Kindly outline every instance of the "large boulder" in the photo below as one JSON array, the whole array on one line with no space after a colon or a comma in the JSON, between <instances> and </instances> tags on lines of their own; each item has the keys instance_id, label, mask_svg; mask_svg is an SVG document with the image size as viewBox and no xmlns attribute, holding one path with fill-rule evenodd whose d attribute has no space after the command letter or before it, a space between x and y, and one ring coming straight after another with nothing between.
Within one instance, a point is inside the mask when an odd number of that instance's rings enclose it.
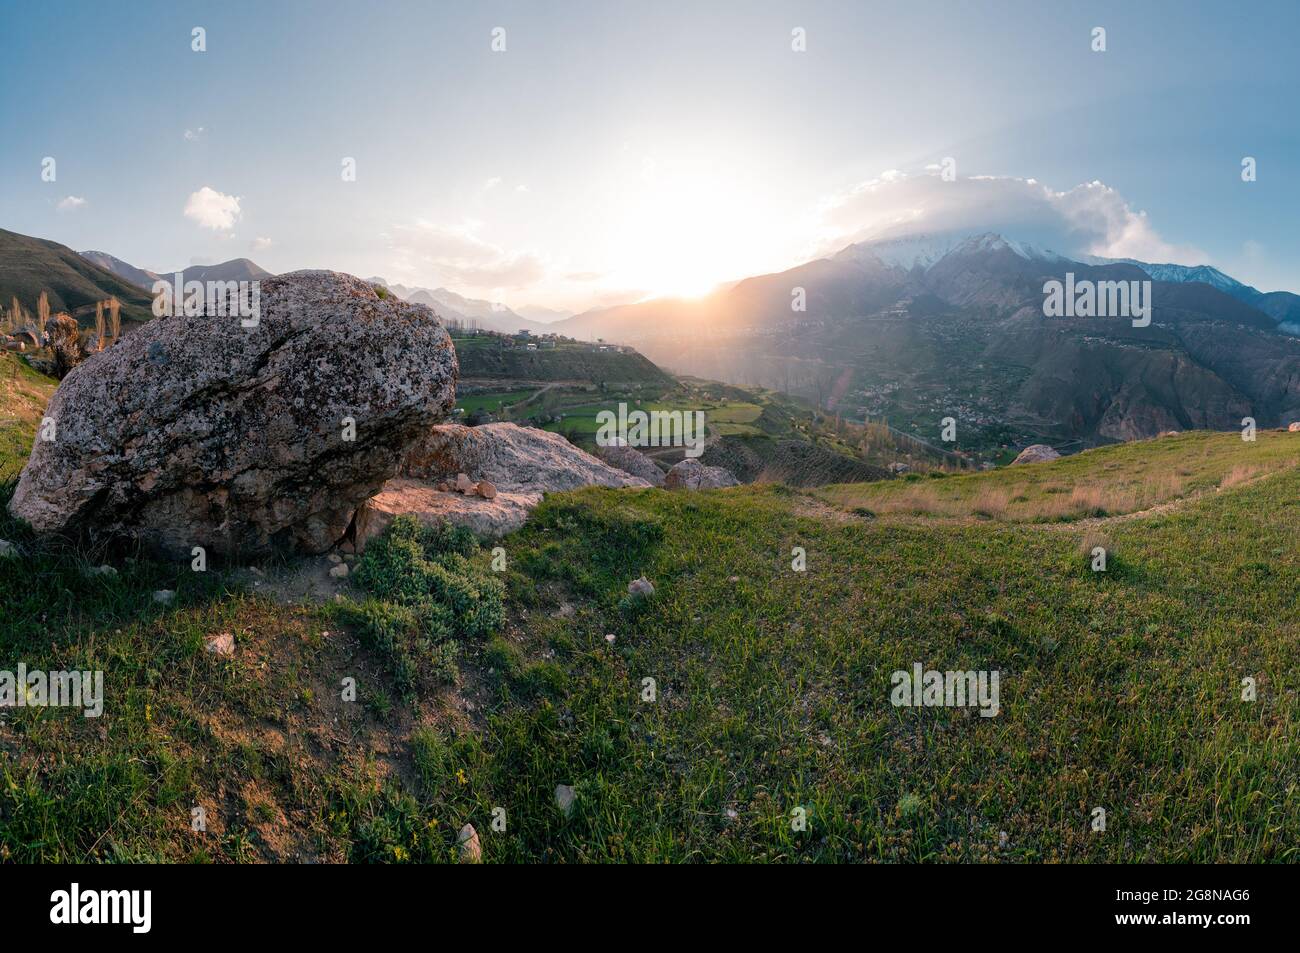
<instances>
[{"instance_id":1,"label":"large boulder","mask_svg":"<svg viewBox=\"0 0 1300 953\"><path fill-rule=\"evenodd\" d=\"M463 472L474 481L488 480L504 491L521 490L540 493L570 490L593 485L615 487L648 485L645 481L607 464L576 447L559 434L505 422L473 427L456 424L444 424L430 428L409 450L401 468L401 476L428 480L454 479Z\"/></svg>"},{"instance_id":2,"label":"large boulder","mask_svg":"<svg viewBox=\"0 0 1300 953\"><path fill-rule=\"evenodd\" d=\"M508 423L496 423L477 427L449 424L434 426L410 449L399 475L357 511L353 543L358 550L387 527L397 515L410 514L429 524L446 521L467 527L483 537L499 537L520 528L546 493L571 490L586 486L649 487L648 482L609 465L579 449L558 434ZM490 482L494 491L489 499L478 488Z\"/></svg>"},{"instance_id":3,"label":"large boulder","mask_svg":"<svg viewBox=\"0 0 1300 953\"><path fill-rule=\"evenodd\" d=\"M739 481L726 468L704 465L695 459L687 458L676 464L669 470L664 483L665 488L695 490L731 487L739 485Z\"/></svg>"},{"instance_id":4,"label":"large boulder","mask_svg":"<svg viewBox=\"0 0 1300 953\"><path fill-rule=\"evenodd\" d=\"M454 490L440 490L437 485L426 481L398 477L386 483L381 491L359 508L356 515L353 543L357 551L363 551L370 540L379 535L400 515L412 515L429 526L443 521L466 527L483 538L499 538L523 526L532 510L542 501L542 492L499 491L491 500L470 494L463 494Z\"/></svg>"},{"instance_id":5,"label":"large boulder","mask_svg":"<svg viewBox=\"0 0 1300 953\"><path fill-rule=\"evenodd\" d=\"M665 478L664 471L646 455L622 442L612 446L599 448L597 452L598 457L612 466L629 474L645 480L653 486L663 486Z\"/></svg>"},{"instance_id":6,"label":"large boulder","mask_svg":"<svg viewBox=\"0 0 1300 953\"><path fill-rule=\"evenodd\" d=\"M281 547L320 553L345 535L357 507L394 475L411 444L448 413L454 401L457 361L449 336L430 309L389 296L381 299L369 283L334 272L303 271L261 281L259 319L248 328L240 318L171 316L153 320L73 370L55 392L46 413L56 423L55 440L37 440L9 508L42 533L87 531L91 536L131 538L156 551L188 555L195 545L217 554L255 555Z\"/></svg>"},{"instance_id":7,"label":"large boulder","mask_svg":"<svg viewBox=\"0 0 1300 953\"><path fill-rule=\"evenodd\" d=\"M1050 461L1059 458L1060 454L1053 448L1047 445L1035 444L1027 447L1013 460L1011 465L1025 464Z\"/></svg>"}]
</instances>

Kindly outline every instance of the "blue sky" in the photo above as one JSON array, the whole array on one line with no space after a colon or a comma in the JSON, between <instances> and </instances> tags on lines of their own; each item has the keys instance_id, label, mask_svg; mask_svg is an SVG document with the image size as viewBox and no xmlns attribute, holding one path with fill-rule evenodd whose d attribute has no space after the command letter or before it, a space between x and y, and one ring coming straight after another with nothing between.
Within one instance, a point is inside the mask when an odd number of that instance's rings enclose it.
<instances>
[{"instance_id":1,"label":"blue sky","mask_svg":"<svg viewBox=\"0 0 1300 953\"><path fill-rule=\"evenodd\" d=\"M246 255L274 271L319 266L505 300L575 309L652 294L701 292L713 282L790 266L853 239L901 228L965 227L985 218L1061 250L1209 262L1265 290L1300 290L1300 134L1297 130L1299 3L851 3L492 2L22 3L0 0L0 46L7 80L0 92L0 227L103 251L153 270ZM930 168L955 158L958 182L945 184ZM1242 157L1257 158L1258 181L1241 182ZM1091 30L1105 27L1107 51L1091 51ZM57 181L40 179L45 156L57 159ZM206 29L206 53L190 49L195 26ZM343 157L356 159L356 181L341 180ZM790 49L795 27L806 30L807 51ZM493 28L505 29L505 52L491 50Z\"/></svg>"}]
</instances>

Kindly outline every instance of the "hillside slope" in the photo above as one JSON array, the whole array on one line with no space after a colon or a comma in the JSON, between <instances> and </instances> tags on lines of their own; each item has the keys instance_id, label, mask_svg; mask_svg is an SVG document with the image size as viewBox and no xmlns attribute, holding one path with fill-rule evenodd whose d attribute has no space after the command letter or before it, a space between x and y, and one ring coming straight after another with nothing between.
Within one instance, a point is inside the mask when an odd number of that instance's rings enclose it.
<instances>
[{"instance_id":1,"label":"hillside slope","mask_svg":"<svg viewBox=\"0 0 1300 953\"><path fill-rule=\"evenodd\" d=\"M1020 481L1049 496L1113 482L1117 492L1180 460L1185 487L1167 488L1166 507L1143 515L1042 524L955 512L938 519L883 513L875 518L773 486L700 493L593 490L550 496L527 527L504 542L507 621L495 636L456 641L453 670L423 662L411 702L378 643L353 621L352 602L287 607L230 578L146 562L119 565L118 577L86 576L87 555L36 548L12 523L0 530L27 550L20 560L0 560L1 653L36 666L105 669L110 703L98 722L76 712L17 710L0 722L7 783L0 791L0 857L13 860L270 860L453 861L462 824L478 828L485 861L1296 861L1300 819L1292 803L1300 775L1300 677L1297 673L1300 470L1284 462L1300 445L1300 435L1264 434L1252 445L1233 435L1199 434L1091 451L1046 465L932 481L973 499ZM893 707L890 674L914 666L1000 672L999 714L985 719L971 709ZM226 661L202 651L205 637L233 632L239 650ZM657 589L648 605L627 602L626 583L644 572ZM1087 547L1103 534L1111 556L1107 572L1091 572ZM555 808L556 785L574 787L571 816ZM340 702L340 680L356 677L361 700ZM191 806L205 806L207 830L191 831ZM172 607L150 599L158 587L178 590ZM806 572L791 569L794 546L806 551ZM505 806L506 829L492 830L493 810ZM481 549L469 561L485 571L491 554ZM1258 694L1243 701L1243 678Z\"/></svg>"},{"instance_id":2,"label":"hillside slope","mask_svg":"<svg viewBox=\"0 0 1300 953\"><path fill-rule=\"evenodd\" d=\"M0 299L7 308L11 298L17 296L24 308L34 314L40 293L47 290L52 312L90 310L77 316L83 325L94 321L93 308L94 302L116 296L122 303L123 320L146 321L152 318L150 296L144 290L86 259L73 250L55 242L26 236L0 229Z\"/></svg>"},{"instance_id":3,"label":"hillside slope","mask_svg":"<svg viewBox=\"0 0 1300 953\"><path fill-rule=\"evenodd\" d=\"M957 447L995 458L1001 448L1037 442L1092 445L1151 436L1169 430L1238 428L1246 415L1268 428L1300 420L1300 338L1288 333L1294 314L1284 293L1242 299L1229 291L1246 288L1213 269L1100 260L1077 262L992 233L865 242L782 272L749 278L696 301L656 300L584 313L558 323L556 330L633 344L671 371L787 391L852 419L885 419L893 426L935 443L948 416L957 422ZM1150 326L1133 327L1129 317L1051 318L1044 315L1044 283L1071 275L1079 282L1149 282Z\"/></svg>"},{"instance_id":4,"label":"hillside slope","mask_svg":"<svg viewBox=\"0 0 1300 953\"><path fill-rule=\"evenodd\" d=\"M13 476L20 472L28 457L45 408L59 383L35 370L15 354L0 352L0 481Z\"/></svg>"},{"instance_id":5,"label":"hillside slope","mask_svg":"<svg viewBox=\"0 0 1300 953\"><path fill-rule=\"evenodd\" d=\"M553 349L531 350L521 346L501 347L499 338L489 334L475 337L455 336L461 380L486 379L524 381L588 381L592 382L664 384L671 382L671 377L639 353L614 350L599 351L591 345L577 342L563 342Z\"/></svg>"}]
</instances>

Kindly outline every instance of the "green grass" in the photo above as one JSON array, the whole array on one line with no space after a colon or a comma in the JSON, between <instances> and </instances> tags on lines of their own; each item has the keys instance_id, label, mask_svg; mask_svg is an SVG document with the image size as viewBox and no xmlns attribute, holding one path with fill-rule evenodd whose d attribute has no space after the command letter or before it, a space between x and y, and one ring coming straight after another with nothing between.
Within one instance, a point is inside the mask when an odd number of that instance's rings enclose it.
<instances>
[{"instance_id":1,"label":"green grass","mask_svg":"<svg viewBox=\"0 0 1300 953\"><path fill-rule=\"evenodd\" d=\"M472 394L461 397L457 402L456 406L463 409L466 415L481 410L493 413L505 407L523 400L536 393L536 388L525 388Z\"/></svg>"},{"instance_id":2,"label":"green grass","mask_svg":"<svg viewBox=\"0 0 1300 953\"><path fill-rule=\"evenodd\" d=\"M13 353L0 352L0 479L16 475L25 463L28 456L45 407L57 386L57 382L33 369L22 359Z\"/></svg>"},{"instance_id":3,"label":"green grass","mask_svg":"<svg viewBox=\"0 0 1300 953\"><path fill-rule=\"evenodd\" d=\"M922 516L995 518L1015 522L1048 522L1124 514L1256 479L1271 472L1300 465L1300 438L1284 431L1260 431L1255 442L1242 441L1238 435L1202 431L1130 444L1113 445L1065 458L1046 466L1039 464L1020 465L977 474L949 476L938 480L916 476L889 482L829 486L816 491L819 498L845 509L865 508L877 513L901 513Z\"/></svg>"},{"instance_id":4,"label":"green grass","mask_svg":"<svg viewBox=\"0 0 1300 953\"><path fill-rule=\"evenodd\" d=\"M459 686L438 679L436 660L412 654L419 691L404 701L387 652L351 621L352 605L288 609L174 566L120 562L118 578L85 577L94 554L39 549L0 564L0 658L104 668L109 682L108 712L99 722L62 711L19 710L0 719L0 855L21 861L83 859L453 861L459 826L474 823L487 861L1297 861L1300 677L1297 673L1300 477L1283 434L1244 444L1234 435L1192 434L1095 451L1050 464L910 484L961 488L960 501L1023 485L1031 499L1102 482L1130 488L1181 467L1185 501L1163 512L1101 524L1111 556L1107 573L1091 573L1085 552L1099 527L968 518L920 520L877 510L878 496L854 496L876 516L841 515L779 486L698 493L593 489L548 497L525 529L505 540L504 621L460 637ZM372 598L415 611L393 623L403 639L417 631L424 597L446 583L422 563L449 551L471 563L457 578L481 579L489 553L402 530L372 559ZM928 668L1000 671L1000 715L989 719L955 708L894 708L889 675L919 662ZM241 649L224 661L201 651L205 633L234 629ZM657 589L649 601L629 602L625 586L644 572ZM213 827L201 836L188 830L191 804L208 804ZM557 783L576 788L574 811L566 818L553 802ZM339 679L357 677L362 705L338 701ZM175 607L153 605L152 588L178 588ZM18 526L2 524L0 536L34 547ZM791 570L794 546L806 550L807 572ZM1241 680L1254 678L1258 699L1242 701ZM1106 831L1091 830L1096 807L1107 811ZM643 702L645 679L655 679L656 700ZM807 816L806 830L791 829L796 808Z\"/></svg>"}]
</instances>

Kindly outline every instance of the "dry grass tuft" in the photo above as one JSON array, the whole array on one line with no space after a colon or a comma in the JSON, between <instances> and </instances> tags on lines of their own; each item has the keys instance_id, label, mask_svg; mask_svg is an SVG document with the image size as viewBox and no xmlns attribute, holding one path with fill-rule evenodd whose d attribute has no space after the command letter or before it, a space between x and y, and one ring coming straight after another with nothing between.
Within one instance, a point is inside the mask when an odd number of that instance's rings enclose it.
<instances>
[{"instance_id":1,"label":"dry grass tuft","mask_svg":"<svg viewBox=\"0 0 1300 953\"><path fill-rule=\"evenodd\" d=\"M1263 472L1262 468L1256 465L1248 464L1240 464L1233 467L1220 481L1219 488L1224 489L1250 481Z\"/></svg>"}]
</instances>

